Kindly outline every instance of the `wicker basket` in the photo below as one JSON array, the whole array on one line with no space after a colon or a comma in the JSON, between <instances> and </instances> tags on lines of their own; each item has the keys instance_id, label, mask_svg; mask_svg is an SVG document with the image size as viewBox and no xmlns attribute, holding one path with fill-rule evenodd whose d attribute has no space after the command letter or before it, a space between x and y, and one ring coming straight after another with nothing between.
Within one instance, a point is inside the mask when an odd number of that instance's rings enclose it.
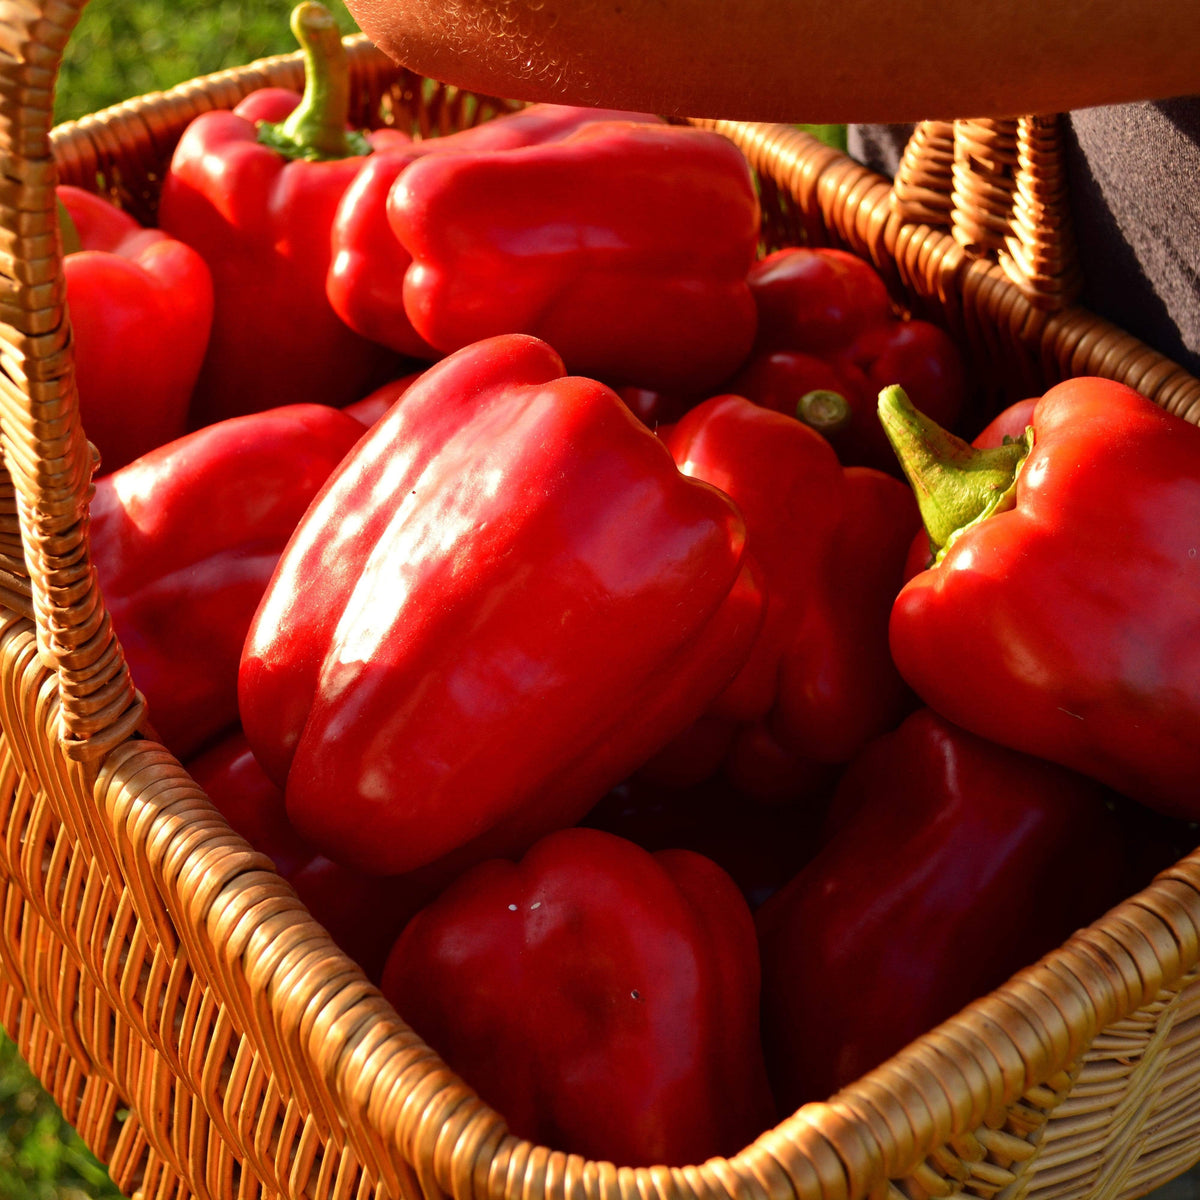
<instances>
[{"instance_id":1,"label":"wicker basket","mask_svg":"<svg viewBox=\"0 0 1200 1200\"><path fill-rule=\"evenodd\" d=\"M6 467L0 492L0 1018L33 1068L126 1194L150 1198L283 1196L313 1200L451 1196L495 1200L861 1200L866 1197L1134 1197L1200 1159L1200 856L1186 859L1089 929L826 1103L807 1105L734 1158L686 1168L621 1169L520 1141L412 1032L313 920L263 858L232 832L174 758L140 733L144 706L128 677L88 560L87 505L93 461L79 422L51 189L58 179L109 193L143 220L153 216L158 177L185 122L263 85L301 85L299 56L277 58L137 100L51 131L53 78L82 0L3 0L0 120L3 305L0 330L0 430ZM984 368L1018 394L1072 373L1120 377L1193 421L1200 421L1200 382L1087 312L1042 301L983 249L941 200L929 209L948 229L913 221L882 179L791 128L716 123L743 148L760 175L772 241L844 244L872 260L911 306L954 329ZM449 130L505 107L429 84L393 67L360 38L349 41L358 120Z\"/></svg>"}]
</instances>

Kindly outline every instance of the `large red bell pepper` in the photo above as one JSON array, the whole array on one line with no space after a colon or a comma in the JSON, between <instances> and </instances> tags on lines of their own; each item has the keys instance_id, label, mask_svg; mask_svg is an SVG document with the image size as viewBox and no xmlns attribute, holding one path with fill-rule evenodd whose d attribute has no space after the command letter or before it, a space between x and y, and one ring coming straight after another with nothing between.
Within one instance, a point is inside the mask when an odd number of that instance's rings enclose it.
<instances>
[{"instance_id":1,"label":"large red bell pepper","mask_svg":"<svg viewBox=\"0 0 1200 1200\"><path fill-rule=\"evenodd\" d=\"M867 748L843 776L830 814L830 836L816 856L757 912L763 967L764 1042L778 1102L787 1110L832 1094L1057 945L1127 892L1123 834L1101 785L1053 764L1001 747L956 728L925 708Z\"/></svg>"},{"instance_id":2,"label":"large red bell pepper","mask_svg":"<svg viewBox=\"0 0 1200 1200\"><path fill-rule=\"evenodd\" d=\"M322 406L296 405L221 422L168 443L98 481L91 505L91 547L104 596L136 685L145 694L154 731L175 754L186 757L237 721L237 669L243 641L285 543L318 489L363 432L363 426L348 414Z\"/></svg>"},{"instance_id":3,"label":"large red bell pepper","mask_svg":"<svg viewBox=\"0 0 1200 1200\"><path fill-rule=\"evenodd\" d=\"M279 113L279 89L270 89L265 106L252 95L232 111L210 111L196 117L182 134L163 182L158 217L160 227L199 251L214 275L215 307L212 335L193 401L193 424L197 425L278 405L303 402L343 405L361 398L396 369L391 353L347 328L328 303L325 287L330 260L330 231L338 203L373 149L408 142L398 131L385 130L363 136L345 130L349 99L348 71L337 25L320 5L306 1L293 10L292 26L306 53L306 91L290 115L277 124L259 119L261 112Z\"/></svg>"},{"instance_id":4,"label":"large red bell pepper","mask_svg":"<svg viewBox=\"0 0 1200 1200\"><path fill-rule=\"evenodd\" d=\"M664 437L682 473L716 485L736 502L746 522L748 549L763 571L768 599L767 615L746 666L709 713L741 724L726 759L732 765L745 766L748 757L736 744L744 735L757 745L771 737L792 760L799 783L812 777L811 763L845 763L869 740L898 723L910 705L910 695L891 661L888 645L888 618L909 546L921 523L916 505L904 483L869 467L843 468L826 439L801 422L735 395L716 397L693 408Z\"/></svg>"},{"instance_id":5,"label":"large red bell pepper","mask_svg":"<svg viewBox=\"0 0 1200 1200\"><path fill-rule=\"evenodd\" d=\"M715 489L680 475L665 448L605 386L581 377L564 377L562 362L546 344L522 335L479 342L430 367L373 428L316 501L286 551L247 641L239 682L243 725L262 763L287 789L288 812L299 829L332 858L382 874L405 872L480 837L521 849L545 831L573 823L611 786L695 717L738 669L757 628L762 600L744 548L744 525L729 500Z\"/></svg>"},{"instance_id":6,"label":"large red bell pepper","mask_svg":"<svg viewBox=\"0 0 1200 1200\"><path fill-rule=\"evenodd\" d=\"M796 416L799 402L810 393L831 392L844 398L851 410L850 420L830 435L842 461L895 472L895 460L876 414L876 397L883 386L903 385L915 404L944 426L956 423L966 399L966 377L961 354L948 333L920 319L899 319L893 312L883 280L868 263L847 252L828 248L789 247L764 257L751 270L747 279L757 307L758 327L754 352L727 387L763 405Z\"/></svg>"},{"instance_id":7,"label":"large red bell pepper","mask_svg":"<svg viewBox=\"0 0 1200 1200\"><path fill-rule=\"evenodd\" d=\"M1170 815L1200 818L1200 430L1120 384L1100 379L1073 379L1055 386L1037 402L1026 437L991 449L972 448L936 427L909 405L900 389L885 390L879 410L916 490L931 542L939 553L934 565L907 582L893 609L890 632L893 655L902 674L926 703L958 723L996 741L1065 764Z\"/></svg>"},{"instance_id":8,"label":"large red bell pepper","mask_svg":"<svg viewBox=\"0 0 1200 1200\"><path fill-rule=\"evenodd\" d=\"M755 310L746 281L759 241L759 206L747 163L733 143L716 133L690 128L623 121L588 124L565 139L499 153L430 154L404 169L391 192L388 211L393 230L413 260L404 282L404 307L417 333L438 350L451 351L482 338L508 332L526 332L548 341L572 370L616 384L711 392L736 368L754 340Z\"/></svg>"},{"instance_id":9,"label":"large red bell pepper","mask_svg":"<svg viewBox=\"0 0 1200 1200\"><path fill-rule=\"evenodd\" d=\"M453 151L489 154L562 139L587 124L613 119L661 124L654 115L549 104L537 104L443 137L429 138L372 155L342 197L331 228L332 255L327 280L327 294L332 307L351 329L400 353L432 360L441 355L415 331L404 307L404 278L413 258L393 233L388 214L389 197L400 175L409 165L425 155Z\"/></svg>"},{"instance_id":10,"label":"large red bell pepper","mask_svg":"<svg viewBox=\"0 0 1200 1200\"><path fill-rule=\"evenodd\" d=\"M758 1033L759 970L752 917L734 882L709 859L684 849L651 854L621 838L591 829L571 829L545 837L518 863L490 860L464 876L408 925L385 966L383 989L402 1015L508 1122L512 1132L550 1147L624 1165L683 1165L738 1151L774 1121Z\"/></svg>"},{"instance_id":11,"label":"large red bell pepper","mask_svg":"<svg viewBox=\"0 0 1200 1200\"><path fill-rule=\"evenodd\" d=\"M72 329L81 418L87 435L100 452L101 470L107 473L185 432L190 399L208 343L213 311L213 287L210 271L197 251L158 230L144 228L106 199L74 186L58 186L63 240L63 265Z\"/></svg>"}]
</instances>

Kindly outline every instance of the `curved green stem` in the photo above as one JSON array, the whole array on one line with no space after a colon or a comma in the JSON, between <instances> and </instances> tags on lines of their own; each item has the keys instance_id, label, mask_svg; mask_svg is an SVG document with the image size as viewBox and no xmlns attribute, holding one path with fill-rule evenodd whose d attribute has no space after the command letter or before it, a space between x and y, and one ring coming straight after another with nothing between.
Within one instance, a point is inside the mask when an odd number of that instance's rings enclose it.
<instances>
[{"instance_id":1,"label":"curved green stem","mask_svg":"<svg viewBox=\"0 0 1200 1200\"><path fill-rule=\"evenodd\" d=\"M1014 505L1016 478L1032 447L1033 431L1029 427L1022 438L994 448L979 449L951 434L916 409L900 386L890 386L879 394L879 417L916 496L923 520L938 560L960 532Z\"/></svg>"},{"instance_id":2,"label":"curved green stem","mask_svg":"<svg viewBox=\"0 0 1200 1200\"><path fill-rule=\"evenodd\" d=\"M825 389L815 389L804 394L797 403L796 416L803 423L813 428L827 438L837 434L851 423L853 415L850 405L840 393Z\"/></svg>"},{"instance_id":3,"label":"curved green stem","mask_svg":"<svg viewBox=\"0 0 1200 1200\"><path fill-rule=\"evenodd\" d=\"M364 135L347 131L350 96L349 67L339 28L329 10L314 0L305 0L291 11L291 27L303 51L305 63L305 89L300 103L282 123L261 122L257 140L289 158L311 161L327 161L368 154L372 149Z\"/></svg>"}]
</instances>

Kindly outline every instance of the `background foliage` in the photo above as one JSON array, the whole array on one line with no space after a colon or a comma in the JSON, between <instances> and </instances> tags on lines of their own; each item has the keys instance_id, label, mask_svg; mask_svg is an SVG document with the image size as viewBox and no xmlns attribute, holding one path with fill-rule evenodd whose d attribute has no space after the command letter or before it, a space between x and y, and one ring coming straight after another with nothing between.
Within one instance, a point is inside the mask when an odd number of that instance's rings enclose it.
<instances>
[{"instance_id":1,"label":"background foliage","mask_svg":"<svg viewBox=\"0 0 1200 1200\"><path fill-rule=\"evenodd\" d=\"M178 84L190 78L239 65L264 56L292 51L297 48L289 27L290 0L250 4L242 0L90 0L68 45L60 77L55 111L57 121L72 119L125 99ZM347 33L357 28L341 0L323 0Z\"/></svg>"},{"instance_id":2,"label":"background foliage","mask_svg":"<svg viewBox=\"0 0 1200 1200\"><path fill-rule=\"evenodd\" d=\"M11 1041L0 1035L0 1195L6 1200L118 1200L120 1195L102 1168L24 1064Z\"/></svg>"}]
</instances>

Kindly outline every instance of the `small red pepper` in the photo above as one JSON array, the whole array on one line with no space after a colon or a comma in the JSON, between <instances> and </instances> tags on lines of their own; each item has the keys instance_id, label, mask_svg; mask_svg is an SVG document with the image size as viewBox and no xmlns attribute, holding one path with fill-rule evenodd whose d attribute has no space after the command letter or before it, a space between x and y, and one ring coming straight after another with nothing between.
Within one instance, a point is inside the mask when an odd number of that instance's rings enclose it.
<instances>
[{"instance_id":1,"label":"small red pepper","mask_svg":"<svg viewBox=\"0 0 1200 1200\"><path fill-rule=\"evenodd\" d=\"M564 376L562 361L546 344L520 334L474 344L429 368L366 436L311 508L286 551L247 641L239 681L243 725L261 762L286 788L289 814L296 826L331 858L380 874L403 873L481 838L516 853L543 833L575 822L600 795L694 718L739 668L760 620L761 596L744 548L744 527L730 501L717 490L679 474L668 452L607 387L586 378Z\"/></svg>"},{"instance_id":2,"label":"small red pepper","mask_svg":"<svg viewBox=\"0 0 1200 1200\"><path fill-rule=\"evenodd\" d=\"M961 355L950 336L933 324L917 319L901 319L894 314L883 280L867 262L842 250L791 246L762 258L747 276L758 310L758 334L753 353L727 387L762 405L794 416L804 396L831 392L843 397L851 409L851 421L829 434L843 462L895 472L895 460L876 415L875 400L881 388L895 383L903 386L919 407L945 426L956 422L966 399L966 378Z\"/></svg>"},{"instance_id":3,"label":"small red pepper","mask_svg":"<svg viewBox=\"0 0 1200 1200\"><path fill-rule=\"evenodd\" d=\"M327 281L327 295L334 310L351 329L402 354L432 360L441 355L415 331L404 307L404 278L413 258L393 233L388 214L389 197L402 171L427 154L449 152L497 153L525 146L561 140L586 124L616 119L661 124L653 115L539 103L454 134L422 140L371 156L343 196L331 227L332 254Z\"/></svg>"},{"instance_id":4,"label":"small red pepper","mask_svg":"<svg viewBox=\"0 0 1200 1200\"><path fill-rule=\"evenodd\" d=\"M237 666L248 627L286 542L318 489L363 432L362 425L345 413L322 406L296 405L234 419L193 432L147 454L97 482L91 505L91 548L105 599L136 685L146 696L155 733L177 755L185 758L237 721Z\"/></svg>"},{"instance_id":5,"label":"small red pepper","mask_svg":"<svg viewBox=\"0 0 1200 1200\"><path fill-rule=\"evenodd\" d=\"M193 426L289 403L310 402L340 406L362 397L395 370L391 353L348 329L332 309L324 291L330 260L330 231L338 203L373 149L409 141L400 132L385 130L363 136L345 129L349 98L348 70L338 28L324 7L308 1L293 9L292 27L306 54L306 91L289 116L277 125L260 118L284 108L277 88L258 101L253 95L232 111L215 110L199 115L184 130L163 183L158 216L160 227L199 251L213 272L215 309L211 341L193 401Z\"/></svg>"},{"instance_id":6,"label":"small red pepper","mask_svg":"<svg viewBox=\"0 0 1200 1200\"><path fill-rule=\"evenodd\" d=\"M870 468L843 468L826 440L799 421L732 395L710 399L687 413L666 435L666 442L682 473L714 484L734 500L746 521L748 550L763 571L768 601L766 618L746 666L709 713L753 726L766 725L752 736L777 740L780 754L792 758L798 784L812 778L811 763L845 763L870 739L899 723L912 699L891 661L888 644L888 618L909 547L920 523L917 507L902 482ZM747 756L740 750L732 761L745 765Z\"/></svg>"},{"instance_id":7,"label":"small red pepper","mask_svg":"<svg viewBox=\"0 0 1200 1200\"><path fill-rule=\"evenodd\" d=\"M882 277L864 260L844 250L829 248L787 247L762 257L749 274L758 314L756 351L789 350L822 356L847 349L858 336L895 318L892 304Z\"/></svg>"},{"instance_id":8,"label":"small red pepper","mask_svg":"<svg viewBox=\"0 0 1200 1200\"><path fill-rule=\"evenodd\" d=\"M571 370L617 385L701 391L720 385L750 349L756 317L746 278L757 249L760 212L748 165L738 149L720 134L687 127L617 121L589 124L563 140L496 153L430 154L404 169L391 192L388 211L393 230L413 260L404 282L404 307L416 331L435 348L449 352L482 338L509 332L525 332L544 339L560 353Z\"/></svg>"},{"instance_id":9,"label":"small red pepper","mask_svg":"<svg viewBox=\"0 0 1200 1200\"><path fill-rule=\"evenodd\" d=\"M102 472L110 472L185 432L190 399L208 342L213 312L213 285L207 264L193 249L159 230L145 228L104 198L76 187L61 185L56 189L60 204L65 276L72 328L81 417L87 435L100 452Z\"/></svg>"},{"instance_id":10,"label":"small red pepper","mask_svg":"<svg viewBox=\"0 0 1200 1200\"><path fill-rule=\"evenodd\" d=\"M758 911L764 994L764 1040L777 1100L784 1110L828 1097L1055 946L1126 893L1124 838L1101 785L1053 764L1007 749L956 728L929 710L921 708L894 731L872 742L844 774L834 799L827 841L812 860Z\"/></svg>"},{"instance_id":11,"label":"small red pepper","mask_svg":"<svg viewBox=\"0 0 1200 1200\"><path fill-rule=\"evenodd\" d=\"M896 600L889 627L893 656L903 676L926 703L956 722L998 742L1069 766L1169 815L1200 818L1200 436L1200 428L1166 412L1123 384L1091 378L1061 382L1038 400L1025 438L989 449L973 449L913 410L900 389L888 389L880 396L880 414L913 483L936 557L934 566L910 579Z\"/></svg>"},{"instance_id":12,"label":"small red pepper","mask_svg":"<svg viewBox=\"0 0 1200 1200\"><path fill-rule=\"evenodd\" d=\"M758 962L752 917L735 884L714 862L687 850L651 854L621 838L592 829L569 829L541 839L518 864L493 859L465 875L408 925L388 959L382 987L401 1015L507 1120L513 1133L550 1147L624 1165L684 1165L735 1153L774 1122L758 1034Z\"/></svg>"}]
</instances>

